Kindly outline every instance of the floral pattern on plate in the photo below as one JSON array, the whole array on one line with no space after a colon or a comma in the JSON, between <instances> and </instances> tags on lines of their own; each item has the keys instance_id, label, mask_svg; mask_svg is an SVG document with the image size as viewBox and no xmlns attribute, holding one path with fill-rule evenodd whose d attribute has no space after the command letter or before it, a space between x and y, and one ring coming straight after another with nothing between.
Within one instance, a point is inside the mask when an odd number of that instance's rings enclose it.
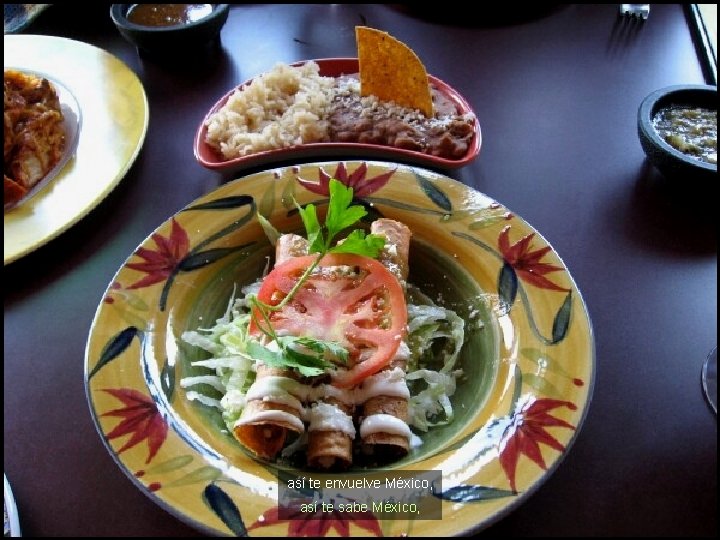
<instances>
[{"instance_id":1,"label":"floral pattern on plate","mask_svg":"<svg viewBox=\"0 0 720 540\"><path fill-rule=\"evenodd\" d=\"M587 410L594 376L594 343L587 311L568 271L547 242L525 222L488 197L442 175L404 165L369 162L333 162L275 169L236 180L197 200L164 223L128 258L107 289L90 332L86 358L86 384L92 413L110 451L138 485L167 508L207 533L293 536L459 534L488 525L534 490L560 461L577 434ZM383 216L405 221L414 232L411 280L432 296L452 306L466 321L466 343L460 361L466 377L453 398L457 412L455 422L424 434L421 449L395 465L398 470L442 470L443 484L431 495L441 500L443 520L381 519L370 513L303 514L300 519L281 519L277 501L277 481L286 472L274 464L257 461L242 451L212 409L187 399L180 379L193 373L193 352L179 341L183 331L210 323L223 313L235 285L250 283L262 273L271 250L255 215L259 212L283 232L300 229L296 205L313 202L321 209L327 204L327 184L331 176L355 188L357 202L368 208L368 220Z\"/></svg>"}]
</instances>

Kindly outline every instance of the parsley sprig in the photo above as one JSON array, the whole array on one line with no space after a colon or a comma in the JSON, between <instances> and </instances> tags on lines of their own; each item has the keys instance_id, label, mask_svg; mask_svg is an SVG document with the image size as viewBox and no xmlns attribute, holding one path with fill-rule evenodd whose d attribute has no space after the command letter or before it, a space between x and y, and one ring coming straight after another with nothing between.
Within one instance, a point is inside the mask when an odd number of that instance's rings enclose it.
<instances>
[{"instance_id":1,"label":"parsley sprig","mask_svg":"<svg viewBox=\"0 0 720 540\"><path fill-rule=\"evenodd\" d=\"M329 253L351 253L374 258L378 256L384 245L385 240L383 236L374 234L366 235L362 229L354 229L342 243L332 246L334 239L342 232L356 223L368 213L362 205L352 205L353 193L353 188L346 186L337 180L331 179L329 184L330 194L328 209L324 225L319 224L315 204L308 204L304 209L298 205L299 212L306 230L310 253L318 253L322 255Z\"/></svg>"},{"instance_id":2,"label":"parsley sprig","mask_svg":"<svg viewBox=\"0 0 720 540\"><path fill-rule=\"evenodd\" d=\"M306 269L288 294L276 305L270 305L261 301L255 296L249 297L250 304L253 308L253 320L258 329L276 344L272 348L255 341L248 342L248 353L254 358L271 367L288 368L296 369L302 376L314 376L322 374L332 364L325 358L329 355L343 362L347 361L348 351L337 343L320 340L310 337L278 336L273 328L270 316L271 312L280 310L289 303L297 292L307 280L325 255L331 253L349 253L375 258L379 255L385 244L385 239L382 235L366 234L362 229L353 229L341 243L332 244L340 234L354 225L368 213L362 205L353 204L353 189L332 178L329 183L330 196L327 213L323 225L318 219L316 206L312 203L302 207L296 203L305 228L309 246L309 254L318 253L311 265Z\"/></svg>"}]
</instances>

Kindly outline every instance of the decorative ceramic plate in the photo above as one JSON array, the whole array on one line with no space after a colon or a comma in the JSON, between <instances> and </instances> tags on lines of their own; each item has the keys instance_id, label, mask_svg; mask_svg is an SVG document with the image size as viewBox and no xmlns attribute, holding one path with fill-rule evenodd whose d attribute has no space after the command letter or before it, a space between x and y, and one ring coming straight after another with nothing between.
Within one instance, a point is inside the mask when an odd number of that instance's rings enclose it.
<instances>
[{"instance_id":1,"label":"decorative ceramic plate","mask_svg":"<svg viewBox=\"0 0 720 540\"><path fill-rule=\"evenodd\" d=\"M444 169L453 169L467 165L478 156L482 141L480 125L476 117L474 125L474 133L465 155L458 159L443 158L416 151L375 144L355 143L313 143L259 152L231 159L225 158L206 142L207 128L205 121L222 107L236 90L234 88L227 93L212 107L199 127L194 142L195 157L200 164L211 169L232 172L241 168L308 157L326 157L345 156L350 154L363 158L385 159L393 161L399 161ZM347 74L358 73L358 58L330 58L314 60L319 66L321 76L336 77ZM449 85L436 77L429 75L429 81L441 94L454 105L459 114L474 114L473 109L463 96ZM248 80L237 88L245 87L253 81ZM305 62L300 62L292 65L300 65Z\"/></svg>"},{"instance_id":2,"label":"decorative ceramic plate","mask_svg":"<svg viewBox=\"0 0 720 540\"><path fill-rule=\"evenodd\" d=\"M90 407L100 433L112 455L138 487L177 516L209 534L294 535L456 535L485 527L527 498L557 466L578 432L588 407L594 376L594 345L590 321L581 296L562 261L542 237L525 222L494 201L453 180L423 169L375 162L331 162L270 170L229 183L192 203L158 228L129 258L114 277L98 309L87 343L85 377ZM249 284L262 274L272 250L255 216L259 212L283 232L301 228L293 202L325 204L330 176L354 187L357 200L365 203L372 217L385 216L405 222L413 232L410 281L466 319L465 343L459 361L464 374L452 399L456 413L454 421L422 435L423 444L391 470L441 470L443 488L432 493L442 504L442 520L380 519L373 514L331 513L306 515L302 520L284 521L278 511L278 478L287 471L249 457L224 427L219 412L189 399L178 381L198 370L189 364L201 355L180 341L182 332L212 325L224 312L235 285Z\"/></svg>"},{"instance_id":3,"label":"decorative ceramic plate","mask_svg":"<svg viewBox=\"0 0 720 540\"><path fill-rule=\"evenodd\" d=\"M4 474L4 537L18 537L22 536L19 521L18 512L14 496L11 488L6 476Z\"/></svg>"},{"instance_id":4,"label":"decorative ceramic plate","mask_svg":"<svg viewBox=\"0 0 720 540\"><path fill-rule=\"evenodd\" d=\"M4 264L8 264L43 245L77 222L102 201L124 176L142 147L149 119L149 110L143 86L135 74L122 62L105 51L87 44L59 37L32 35L5 35L4 40L4 65L46 75L72 97L79 108L80 123L76 150L58 173L28 200L4 214Z\"/></svg>"}]
</instances>

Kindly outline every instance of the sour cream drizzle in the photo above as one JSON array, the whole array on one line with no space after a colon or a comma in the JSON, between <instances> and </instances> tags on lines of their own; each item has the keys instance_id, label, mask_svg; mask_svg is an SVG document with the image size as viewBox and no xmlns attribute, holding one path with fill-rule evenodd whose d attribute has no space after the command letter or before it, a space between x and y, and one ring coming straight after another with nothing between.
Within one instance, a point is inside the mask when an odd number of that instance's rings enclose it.
<instances>
[{"instance_id":1,"label":"sour cream drizzle","mask_svg":"<svg viewBox=\"0 0 720 540\"><path fill-rule=\"evenodd\" d=\"M396 368L379 372L363 381L361 385L352 390L355 405L364 404L368 399L378 396L384 396L404 398L410 398L410 393L405 378L405 373L401 368L397 367Z\"/></svg>"},{"instance_id":2,"label":"sour cream drizzle","mask_svg":"<svg viewBox=\"0 0 720 540\"><path fill-rule=\"evenodd\" d=\"M304 432L304 422L308 423L307 431L340 431L355 439L356 432L352 417L338 407L322 400L332 398L348 406L361 405L373 397L382 396L402 398L409 398L410 394L405 378L405 372L401 367L381 371L367 378L358 387L351 389L341 389L329 384L307 385L289 377L273 375L257 379L251 386L244 397L245 403L257 400L265 402L281 404L292 408L298 414L277 410L260 411L242 417L235 425L241 425L275 421L287 422ZM366 417L360 428L361 438L371 433L390 433L406 437L412 441L414 436L406 423L402 420L387 414L379 414ZM409 357L409 349L403 341L394 359L404 360Z\"/></svg>"},{"instance_id":3,"label":"sour cream drizzle","mask_svg":"<svg viewBox=\"0 0 720 540\"><path fill-rule=\"evenodd\" d=\"M385 396L409 398L410 394L405 379L405 373L400 367L389 370L385 370L369 377L358 387L348 390L342 390L328 384L323 384L316 386L305 385L289 377L277 376L264 377L255 381L245 395L245 401L260 400L285 404L299 411L303 408L303 403L312 403L329 398L333 398L347 405L360 405L372 397Z\"/></svg>"},{"instance_id":4,"label":"sour cream drizzle","mask_svg":"<svg viewBox=\"0 0 720 540\"><path fill-rule=\"evenodd\" d=\"M410 440L412 436L410 429L406 423L400 419L388 414L373 414L364 419L360 426L360 434L362 438L375 433L386 433L403 436Z\"/></svg>"},{"instance_id":5,"label":"sour cream drizzle","mask_svg":"<svg viewBox=\"0 0 720 540\"><path fill-rule=\"evenodd\" d=\"M354 440L356 433L352 418L336 406L329 403L319 402L306 409L306 419L309 423L308 431L339 431L344 433Z\"/></svg>"},{"instance_id":6,"label":"sour cream drizzle","mask_svg":"<svg viewBox=\"0 0 720 540\"><path fill-rule=\"evenodd\" d=\"M269 410L265 411L260 411L254 414L243 417L236 421L233 427L235 427L254 424L262 422L271 422L286 423L292 425L299 431L304 431L304 423L296 416L287 412L279 410Z\"/></svg>"}]
</instances>

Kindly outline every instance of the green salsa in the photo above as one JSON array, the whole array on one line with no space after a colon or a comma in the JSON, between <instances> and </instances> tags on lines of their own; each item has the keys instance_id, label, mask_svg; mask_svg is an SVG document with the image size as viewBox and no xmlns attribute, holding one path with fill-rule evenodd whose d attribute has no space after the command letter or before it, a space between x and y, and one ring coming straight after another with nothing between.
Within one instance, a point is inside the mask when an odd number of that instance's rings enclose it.
<instances>
[{"instance_id":1,"label":"green salsa","mask_svg":"<svg viewBox=\"0 0 720 540\"><path fill-rule=\"evenodd\" d=\"M677 150L700 161L717 165L717 109L673 105L659 110L653 119L653 126L662 139Z\"/></svg>"}]
</instances>

